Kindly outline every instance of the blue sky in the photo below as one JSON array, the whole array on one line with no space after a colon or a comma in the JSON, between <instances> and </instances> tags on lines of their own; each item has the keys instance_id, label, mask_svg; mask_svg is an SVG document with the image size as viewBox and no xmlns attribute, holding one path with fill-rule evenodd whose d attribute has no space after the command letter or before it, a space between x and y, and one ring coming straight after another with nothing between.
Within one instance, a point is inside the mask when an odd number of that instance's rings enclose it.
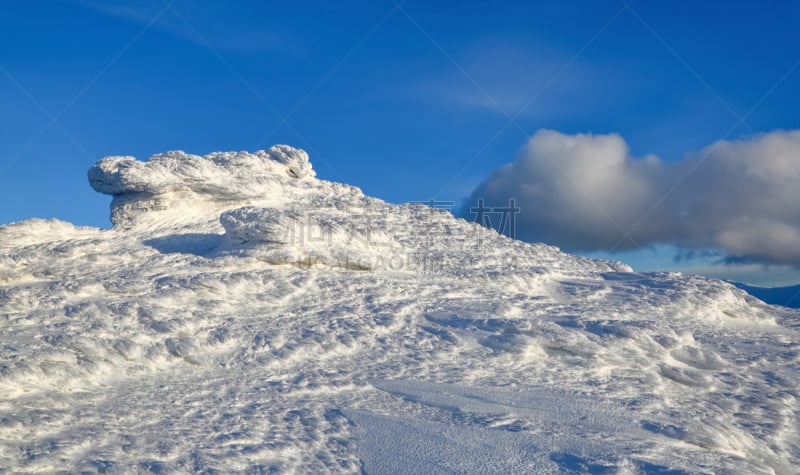
<instances>
[{"instance_id":1,"label":"blue sky","mask_svg":"<svg viewBox=\"0 0 800 475\"><path fill-rule=\"evenodd\" d=\"M202 154L217 150L252 150L283 142L308 150L319 177L358 185L368 194L393 202L435 199L461 202L498 167L513 161L535 131L548 128L563 133L620 134L635 158L655 154L667 163L679 161L721 139L734 140L779 130L800 129L797 101L800 85L799 3L791 2L700 2L615 1L535 2L406 1L322 2L166 1L4 1L0 30L0 224L35 217L54 217L85 225L108 227L108 197L94 193L86 182L86 169L104 155L133 155L143 159L156 152L178 149ZM674 268L768 284L800 283L800 274L792 266L749 262L745 265L716 265L725 255L712 249L676 263L675 255L688 255L667 243L619 255L639 269Z\"/></svg>"}]
</instances>

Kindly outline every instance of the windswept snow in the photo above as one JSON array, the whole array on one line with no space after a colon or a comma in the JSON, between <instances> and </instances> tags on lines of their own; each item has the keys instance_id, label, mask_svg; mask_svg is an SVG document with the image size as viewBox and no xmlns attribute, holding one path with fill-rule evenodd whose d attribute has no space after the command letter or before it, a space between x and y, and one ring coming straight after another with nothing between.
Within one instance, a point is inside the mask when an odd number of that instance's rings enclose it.
<instances>
[{"instance_id":1,"label":"windswept snow","mask_svg":"<svg viewBox=\"0 0 800 475\"><path fill-rule=\"evenodd\" d=\"M669 273L636 274L622 264L567 255L550 246L521 243L420 204L392 205L365 196L355 187L317 180L305 152L279 145L267 151L192 155L174 151L140 162L128 157L106 157L88 172L92 187L112 196L112 229L83 228L55 220L33 220L0 226L0 468L18 472L203 472L532 473L536 472L645 473L792 473L800 461L799 422L800 336L796 311L768 306L723 281Z\"/></svg>"},{"instance_id":2,"label":"windswept snow","mask_svg":"<svg viewBox=\"0 0 800 475\"><path fill-rule=\"evenodd\" d=\"M244 207L223 213L219 219L225 230L225 236L235 253L245 249L261 260L275 264L294 264L304 266L322 265L357 270L373 270L400 267L407 263L402 246L379 229L369 229L369 218L354 212L326 210L321 215L317 210Z\"/></svg>"}]
</instances>

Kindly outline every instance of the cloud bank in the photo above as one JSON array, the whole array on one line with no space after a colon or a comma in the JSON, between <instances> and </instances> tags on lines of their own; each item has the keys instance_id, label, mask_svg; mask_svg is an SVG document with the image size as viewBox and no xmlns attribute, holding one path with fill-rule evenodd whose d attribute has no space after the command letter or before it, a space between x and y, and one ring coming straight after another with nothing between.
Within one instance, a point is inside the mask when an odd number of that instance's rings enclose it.
<instances>
[{"instance_id":1,"label":"cloud bank","mask_svg":"<svg viewBox=\"0 0 800 475\"><path fill-rule=\"evenodd\" d=\"M524 240L545 242L573 250L617 251L661 243L696 249L716 247L733 256L766 263L787 264L800 267L800 131L777 131L738 141L718 141L678 162L667 163L655 156L632 157L624 139L616 134L599 135L585 134L568 135L550 130L541 130L530 139L513 162L496 170L474 190L464 210L464 214L482 198L487 206L506 206L512 197L521 210L516 222L516 236Z\"/></svg>"}]
</instances>

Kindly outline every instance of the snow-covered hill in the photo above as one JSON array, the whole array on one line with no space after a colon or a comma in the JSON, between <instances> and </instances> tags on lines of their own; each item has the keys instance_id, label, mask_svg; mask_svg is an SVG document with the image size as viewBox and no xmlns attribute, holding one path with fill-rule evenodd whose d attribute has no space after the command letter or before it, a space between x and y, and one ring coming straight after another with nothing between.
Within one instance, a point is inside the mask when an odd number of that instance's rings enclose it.
<instances>
[{"instance_id":1,"label":"snow-covered hill","mask_svg":"<svg viewBox=\"0 0 800 475\"><path fill-rule=\"evenodd\" d=\"M202 157L173 151L141 162L129 157L106 157L88 172L92 187L112 196L111 230L80 227L56 220L32 220L0 226L0 468L13 472L218 472L517 473L570 472L611 473L792 473L800 461L799 419L800 331L796 312L766 305L723 281L667 273L638 274L621 264L566 255L554 247L521 243L421 204L393 205L365 196L355 187L317 180L305 153L284 145L254 153L217 153Z\"/></svg>"}]
</instances>

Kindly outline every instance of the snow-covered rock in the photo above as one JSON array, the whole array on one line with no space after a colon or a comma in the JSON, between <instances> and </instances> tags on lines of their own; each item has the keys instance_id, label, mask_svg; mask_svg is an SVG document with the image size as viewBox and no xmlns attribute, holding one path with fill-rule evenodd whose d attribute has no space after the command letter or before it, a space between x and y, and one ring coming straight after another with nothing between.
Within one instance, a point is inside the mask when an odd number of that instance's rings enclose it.
<instances>
[{"instance_id":1,"label":"snow-covered rock","mask_svg":"<svg viewBox=\"0 0 800 475\"><path fill-rule=\"evenodd\" d=\"M568 255L551 246L522 243L420 204L392 205L363 195L357 188L316 179L305 153L282 145L263 152L215 153L201 157L173 151L140 162L126 156L103 159L88 172L94 189L112 195L112 229L81 228L57 220L31 220L0 227L0 468L13 472L146 472L553 473L792 473L800 462L800 392L800 330L796 311L768 306L723 281L670 273L637 274L622 264Z\"/></svg>"},{"instance_id":2,"label":"snow-covered rock","mask_svg":"<svg viewBox=\"0 0 800 475\"><path fill-rule=\"evenodd\" d=\"M182 151L175 151L154 155L144 162L129 156L116 156L106 157L90 168L88 175L91 186L98 192L113 195L132 193L147 193L158 194L176 190L187 189L200 193L216 195L224 199L233 199L253 196L264 191L278 174L296 178L311 177L315 175L305 151L284 145L277 145L267 150L261 150L251 154L246 152L228 153L217 152L204 156L188 154Z\"/></svg>"},{"instance_id":3,"label":"snow-covered rock","mask_svg":"<svg viewBox=\"0 0 800 475\"><path fill-rule=\"evenodd\" d=\"M91 185L96 191L113 196L111 221L116 225L127 226L134 225L141 214L180 208L180 202L197 201L196 206L209 206L216 202L229 202L283 195L284 188L294 185L291 181L316 176L305 151L284 145L276 145L267 150L261 150L254 153L242 152L214 153L204 156L192 155L179 150L155 155L143 162L128 156L118 156L106 157L89 169L88 176Z\"/></svg>"}]
</instances>

